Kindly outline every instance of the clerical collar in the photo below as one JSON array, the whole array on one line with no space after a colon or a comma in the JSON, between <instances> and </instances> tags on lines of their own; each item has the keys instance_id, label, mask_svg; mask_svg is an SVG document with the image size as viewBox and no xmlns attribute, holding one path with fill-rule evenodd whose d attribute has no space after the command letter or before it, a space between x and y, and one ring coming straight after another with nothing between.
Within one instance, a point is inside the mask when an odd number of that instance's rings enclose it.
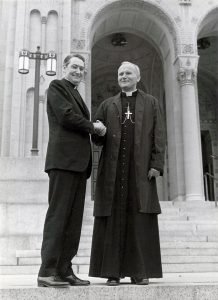
<instances>
[{"instance_id":1,"label":"clerical collar","mask_svg":"<svg viewBox=\"0 0 218 300\"><path fill-rule=\"evenodd\" d=\"M122 90L121 95L121 96L128 97L133 96L134 98L137 94L137 90L133 91L127 92L123 92Z\"/></svg>"},{"instance_id":2,"label":"clerical collar","mask_svg":"<svg viewBox=\"0 0 218 300\"><path fill-rule=\"evenodd\" d=\"M77 86L73 84L70 80L65 77L63 78L68 81L69 83L70 81L70 84L74 87L72 88L77 89Z\"/></svg>"}]
</instances>

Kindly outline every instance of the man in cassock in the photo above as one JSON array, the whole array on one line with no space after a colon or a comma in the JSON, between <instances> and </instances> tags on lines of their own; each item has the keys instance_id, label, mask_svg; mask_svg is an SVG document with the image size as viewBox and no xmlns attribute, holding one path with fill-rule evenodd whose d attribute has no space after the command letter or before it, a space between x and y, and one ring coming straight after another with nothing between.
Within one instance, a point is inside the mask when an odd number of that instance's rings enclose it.
<instances>
[{"instance_id":1,"label":"man in cassock","mask_svg":"<svg viewBox=\"0 0 218 300\"><path fill-rule=\"evenodd\" d=\"M149 278L162 278L162 272L158 223L157 216L161 211L156 188L156 177L163 174L165 142L164 135L164 126L158 101L152 96L145 93L137 88L137 84L140 80L140 71L138 66L129 62L123 62L118 70L118 82L121 89L121 93L102 102L98 109L94 119L102 122L107 128L106 134L102 136L92 135L92 140L96 145L103 146L99 163L96 186L94 208L94 216L95 216L90 264L89 276L107 278L107 285L118 285L121 278L130 277L133 284L145 285L149 283Z\"/></svg>"}]
</instances>

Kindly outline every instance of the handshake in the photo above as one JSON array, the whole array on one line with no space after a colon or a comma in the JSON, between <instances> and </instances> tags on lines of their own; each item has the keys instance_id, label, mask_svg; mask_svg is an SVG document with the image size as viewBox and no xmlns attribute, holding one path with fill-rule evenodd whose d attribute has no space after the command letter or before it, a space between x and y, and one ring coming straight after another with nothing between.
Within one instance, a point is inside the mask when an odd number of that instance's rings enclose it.
<instances>
[{"instance_id":1,"label":"handshake","mask_svg":"<svg viewBox=\"0 0 218 300\"><path fill-rule=\"evenodd\" d=\"M97 121L93 123L94 127L95 133L100 136L104 136L106 134L106 130L107 130L103 123L101 121L97 120Z\"/></svg>"}]
</instances>

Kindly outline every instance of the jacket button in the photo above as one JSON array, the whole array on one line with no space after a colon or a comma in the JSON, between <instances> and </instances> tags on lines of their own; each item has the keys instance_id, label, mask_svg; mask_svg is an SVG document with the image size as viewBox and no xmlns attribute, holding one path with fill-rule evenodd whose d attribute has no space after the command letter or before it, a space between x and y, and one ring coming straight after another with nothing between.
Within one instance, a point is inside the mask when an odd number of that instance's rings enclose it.
<instances>
[{"instance_id":1,"label":"jacket button","mask_svg":"<svg viewBox=\"0 0 218 300\"><path fill-rule=\"evenodd\" d=\"M114 133L113 135L114 139L116 136Z\"/></svg>"}]
</instances>

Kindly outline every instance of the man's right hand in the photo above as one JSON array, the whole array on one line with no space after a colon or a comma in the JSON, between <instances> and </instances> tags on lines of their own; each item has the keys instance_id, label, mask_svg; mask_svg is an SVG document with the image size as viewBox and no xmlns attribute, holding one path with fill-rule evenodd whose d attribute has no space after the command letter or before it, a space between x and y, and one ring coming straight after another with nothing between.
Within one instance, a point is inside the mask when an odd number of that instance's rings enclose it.
<instances>
[{"instance_id":1,"label":"man's right hand","mask_svg":"<svg viewBox=\"0 0 218 300\"><path fill-rule=\"evenodd\" d=\"M95 132L97 134L100 136L104 136L106 134L106 130L107 130L103 123L101 121L97 120L97 121L93 123Z\"/></svg>"}]
</instances>

